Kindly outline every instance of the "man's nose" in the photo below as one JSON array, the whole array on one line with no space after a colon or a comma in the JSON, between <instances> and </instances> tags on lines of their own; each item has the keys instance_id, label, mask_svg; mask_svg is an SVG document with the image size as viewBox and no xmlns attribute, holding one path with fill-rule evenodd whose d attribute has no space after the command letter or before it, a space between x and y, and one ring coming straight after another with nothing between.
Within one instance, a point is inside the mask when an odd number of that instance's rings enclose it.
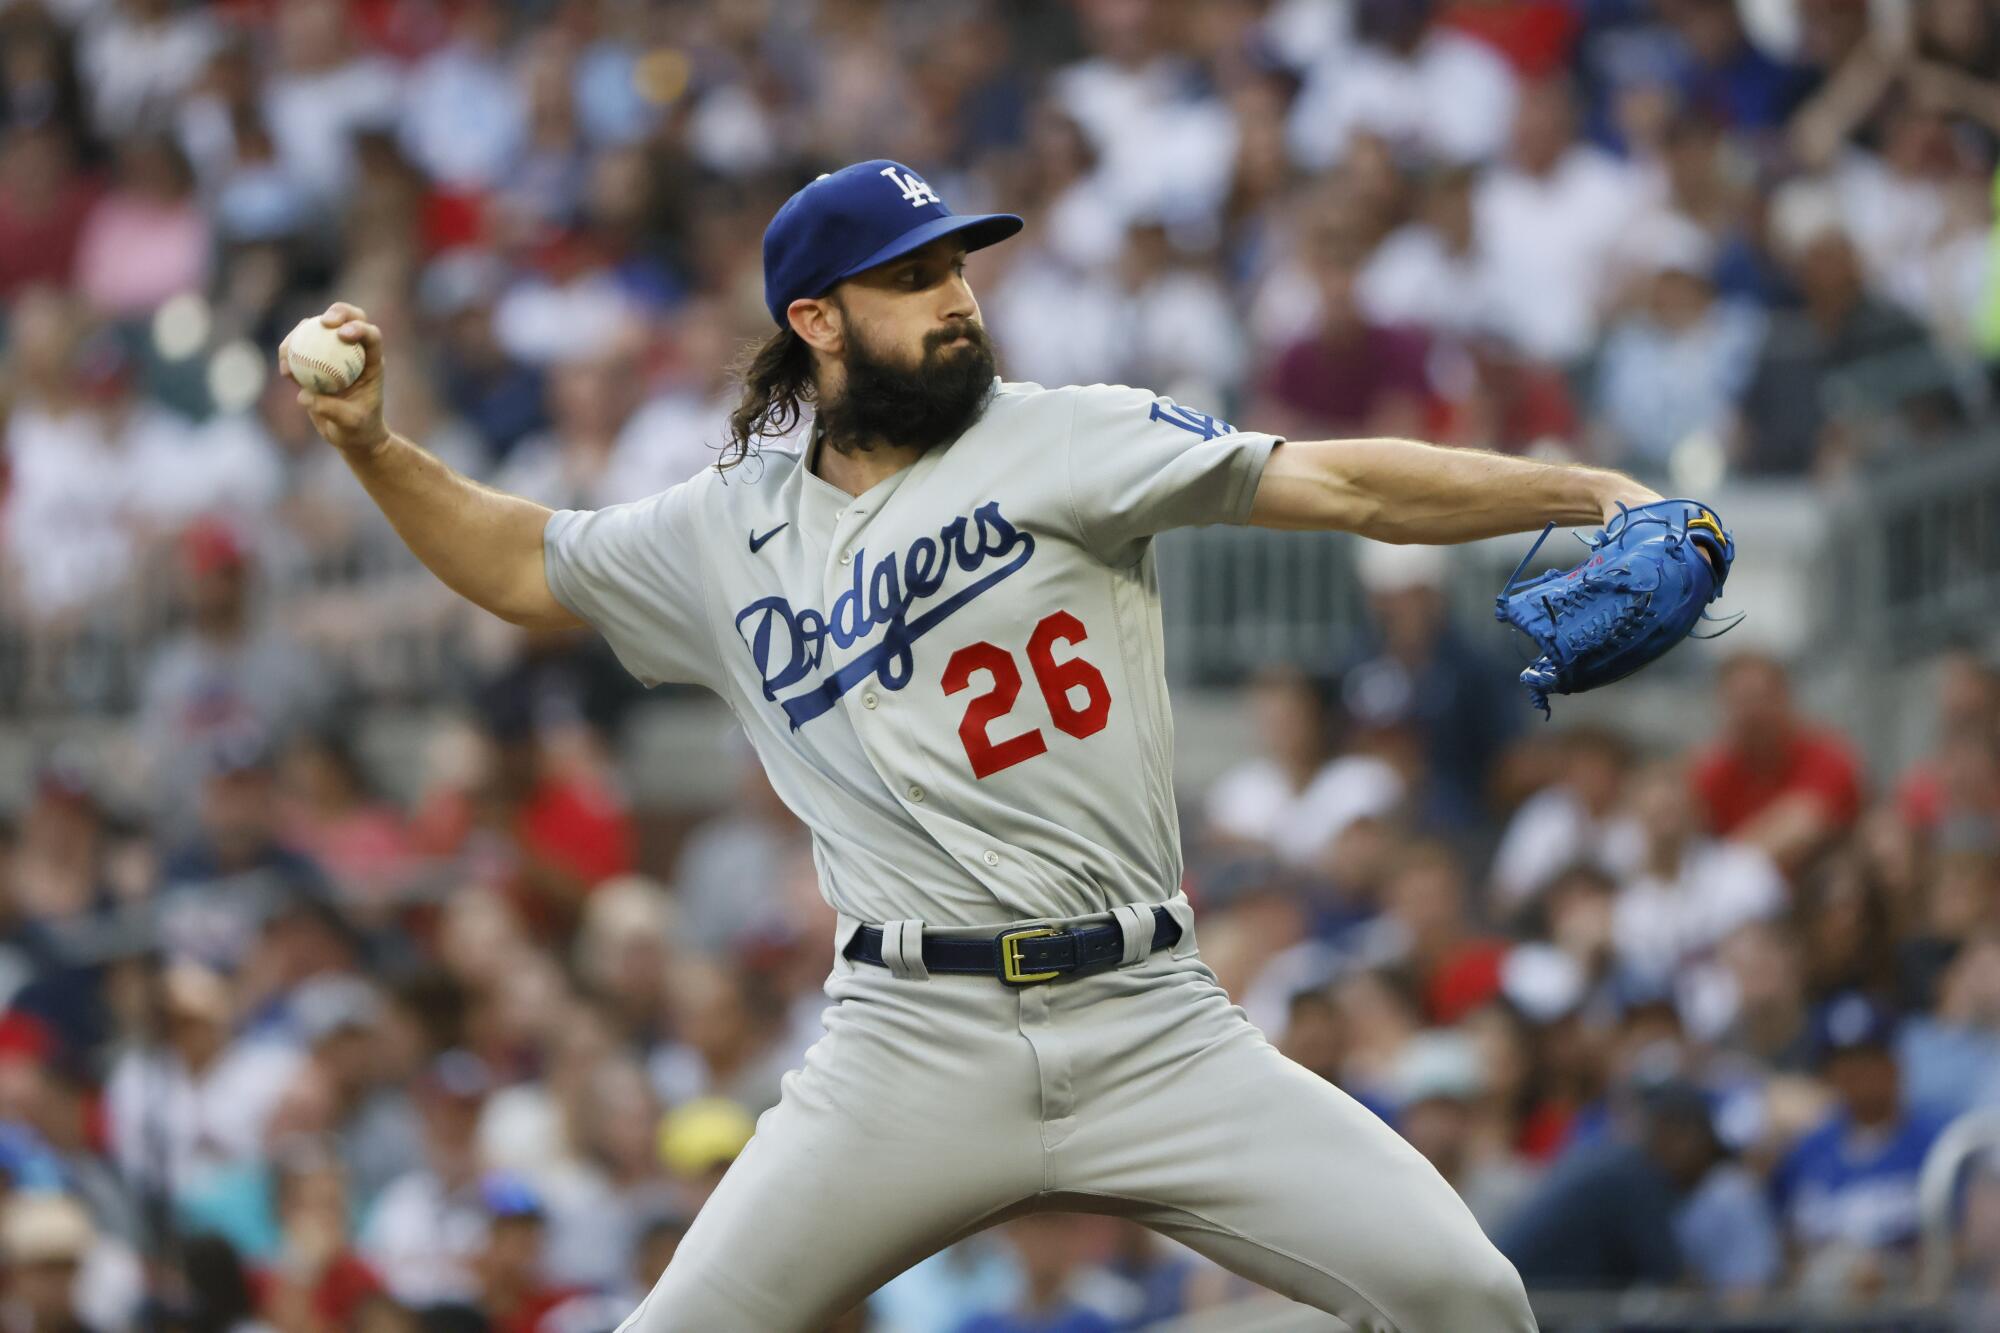
<instances>
[{"instance_id":1,"label":"man's nose","mask_svg":"<svg viewBox=\"0 0 2000 1333\"><path fill-rule=\"evenodd\" d=\"M945 302L941 315L948 322L976 319L978 306L969 286L962 274L954 274L944 286Z\"/></svg>"}]
</instances>

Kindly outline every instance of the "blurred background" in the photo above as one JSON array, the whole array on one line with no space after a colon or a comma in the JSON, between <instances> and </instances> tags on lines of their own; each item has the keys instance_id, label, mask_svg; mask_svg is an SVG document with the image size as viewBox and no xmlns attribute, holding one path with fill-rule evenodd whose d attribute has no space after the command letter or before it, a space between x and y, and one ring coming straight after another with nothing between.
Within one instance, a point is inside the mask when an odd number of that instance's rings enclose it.
<instances>
[{"instance_id":1,"label":"blurred background","mask_svg":"<svg viewBox=\"0 0 2000 1333\"><path fill-rule=\"evenodd\" d=\"M1988 0L353 0L0 0L0 1326L9 1332L604 1333L631 1310L817 1030L831 929L801 827L776 803L724 708L702 694L638 690L592 636L531 637L456 602L407 556L270 371L284 330L338 294L386 330L391 421L462 470L550 505L592 507L651 494L714 460L735 348L764 334L758 239L775 205L819 170L878 155L913 164L957 210L1016 209L1030 229L970 269L1010 379L1139 383L1248 426L1307 437L1375 432L1614 466L1715 504L1743 547L1723 608L1748 621L1612 689L1532 714L1490 602L1526 538L1442 551L1217 529L1161 540L1184 833L1205 958L1282 1049L1392 1122L1435 1162L1526 1276L1549 1330L2000 1328L2000 834L2000 466L1991 405L2000 321L1992 216L2000 122L2000 8ZM1109 1220L1047 1216L973 1239L895 1281L841 1327L892 1333L1320 1328L1189 1253Z\"/></svg>"}]
</instances>

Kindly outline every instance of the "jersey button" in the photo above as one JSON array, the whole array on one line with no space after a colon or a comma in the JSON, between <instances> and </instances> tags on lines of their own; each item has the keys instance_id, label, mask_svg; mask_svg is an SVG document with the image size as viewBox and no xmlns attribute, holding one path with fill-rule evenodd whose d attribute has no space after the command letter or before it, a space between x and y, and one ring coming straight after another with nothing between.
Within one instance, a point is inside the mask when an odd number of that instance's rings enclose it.
<instances>
[{"instance_id":1,"label":"jersey button","mask_svg":"<svg viewBox=\"0 0 2000 1333\"><path fill-rule=\"evenodd\" d=\"M852 560L852 551L843 551L839 559L839 563L844 566L850 564Z\"/></svg>"},{"instance_id":2,"label":"jersey button","mask_svg":"<svg viewBox=\"0 0 2000 1333\"><path fill-rule=\"evenodd\" d=\"M911 802L920 804L924 802L925 798L924 790L918 785L912 784L907 791L908 798Z\"/></svg>"},{"instance_id":3,"label":"jersey button","mask_svg":"<svg viewBox=\"0 0 2000 1333\"><path fill-rule=\"evenodd\" d=\"M997 851L989 849L984 852L982 858L985 864L989 867L997 867L1000 863L1001 858Z\"/></svg>"},{"instance_id":4,"label":"jersey button","mask_svg":"<svg viewBox=\"0 0 2000 1333\"><path fill-rule=\"evenodd\" d=\"M878 706L879 700L877 694L872 691L868 691L862 697L862 702L865 709L870 710L875 710Z\"/></svg>"}]
</instances>

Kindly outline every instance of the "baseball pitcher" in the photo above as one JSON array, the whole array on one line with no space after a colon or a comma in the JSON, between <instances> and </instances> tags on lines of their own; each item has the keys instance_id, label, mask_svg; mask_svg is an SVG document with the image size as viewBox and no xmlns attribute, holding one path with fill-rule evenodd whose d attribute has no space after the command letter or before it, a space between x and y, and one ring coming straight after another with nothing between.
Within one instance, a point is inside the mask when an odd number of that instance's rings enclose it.
<instances>
[{"instance_id":1,"label":"baseball pitcher","mask_svg":"<svg viewBox=\"0 0 2000 1333\"><path fill-rule=\"evenodd\" d=\"M778 1333L819 1328L910 1264L972 1232L1033 1210L1097 1211L1132 1218L1365 1333L1506 1333L1535 1327L1520 1281L1437 1171L1368 1110L1279 1054L1229 1000L1201 960L1182 878L1153 536L1174 527L1219 523L1349 531L1396 543L1450 543L1544 526L1606 523L1661 497L1617 474L1385 439L1284 442L1133 387L1050 387L1002 380L962 260L1021 229L1017 216L953 214L919 175L897 162L867 161L818 178L781 207L764 235L765 299L778 332L754 355L718 466L672 490L593 512L551 510L475 484L384 425L382 339L361 310L336 303L321 320L366 353L351 387L299 399L416 555L451 589L511 623L593 627L641 682L699 682L729 702L785 802L811 830L822 891L838 912L825 1029L625 1330L635 1333ZM811 425L798 452L765 446L805 417Z\"/></svg>"}]
</instances>

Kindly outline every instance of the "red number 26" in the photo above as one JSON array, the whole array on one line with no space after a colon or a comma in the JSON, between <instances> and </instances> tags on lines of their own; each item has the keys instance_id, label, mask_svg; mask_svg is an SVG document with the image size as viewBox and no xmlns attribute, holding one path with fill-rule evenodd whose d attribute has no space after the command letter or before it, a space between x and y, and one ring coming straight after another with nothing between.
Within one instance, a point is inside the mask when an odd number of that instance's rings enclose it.
<instances>
[{"instance_id":1,"label":"red number 26","mask_svg":"<svg viewBox=\"0 0 2000 1333\"><path fill-rule=\"evenodd\" d=\"M967 689L975 672L986 671L992 687L971 699L957 729L976 778L982 779L1047 751L1047 742L1038 728L995 740L988 729L1011 711L1022 689L1022 676L1012 653L984 640L958 649L948 661L941 682L948 697ZM1067 611L1057 611L1040 620L1027 644L1027 660L1057 729L1079 740L1095 734L1106 726L1112 699L1102 672L1081 656L1058 662L1055 655L1056 645L1070 646L1084 642L1088 635L1080 620Z\"/></svg>"}]
</instances>

